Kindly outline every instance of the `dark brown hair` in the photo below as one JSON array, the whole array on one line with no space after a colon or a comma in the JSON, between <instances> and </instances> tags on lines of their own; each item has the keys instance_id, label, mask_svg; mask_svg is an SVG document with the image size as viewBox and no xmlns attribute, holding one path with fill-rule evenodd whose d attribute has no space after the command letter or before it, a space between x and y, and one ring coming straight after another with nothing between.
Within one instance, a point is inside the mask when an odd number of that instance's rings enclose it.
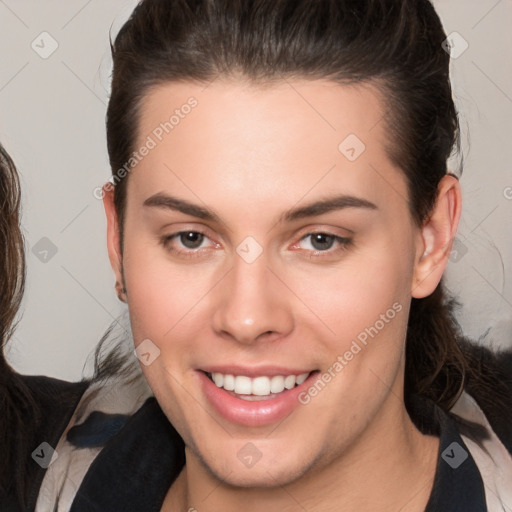
<instances>
[{"instance_id":1,"label":"dark brown hair","mask_svg":"<svg viewBox=\"0 0 512 512\"><path fill-rule=\"evenodd\" d=\"M218 77L243 77L256 85L270 84L287 78L331 79L340 83L370 83L378 88L385 103L389 156L403 171L408 184L410 213L419 226L426 220L435 202L438 183L447 172L446 163L452 149L458 145L458 122L449 80L449 57L440 46L446 36L429 0L143 0L118 35L112 47L114 62L112 89L107 115L107 140L113 175L125 166L135 148L141 103L151 87L164 82L180 80L206 83ZM22 505L32 482L35 465L28 455L34 446L34 436L42 420L41 408L23 379L6 362L3 350L12 335L25 284L25 261L23 237L20 228L20 195L19 180L13 162L0 145L0 344L0 444L2 455L0 467L0 494L15 491ZM406 402L413 393L429 397L447 411L464 386L487 411L485 404L496 404L491 421L499 419L500 405L506 403L506 391L493 371L488 349L473 350L462 335L453 315L455 300L447 299L441 283L430 297L412 300L407 332L405 388ZM131 368L112 352L105 357L100 353L105 337L96 353L96 378L101 379L107 374L130 374ZM115 204L123 230L127 178L115 186ZM503 365L501 375L505 374L511 363L509 358ZM60 402L66 397L56 392L51 398ZM502 434L511 429L505 424Z\"/></svg>"},{"instance_id":2,"label":"dark brown hair","mask_svg":"<svg viewBox=\"0 0 512 512\"><path fill-rule=\"evenodd\" d=\"M126 164L135 148L142 102L152 86L173 81L210 82L217 77L243 79L255 85L269 85L284 79L328 79L341 84L364 83L376 86L387 112L381 121L386 125L388 156L403 172L408 185L408 202L412 217L419 227L426 221L435 203L439 182L447 173L447 160L459 144L459 125L449 77L450 57L441 46L447 35L429 0L144 0L138 5L111 45L114 64L111 95L107 113L107 142L113 176ZM479 374L472 370L459 327L453 315L455 300L447 298L442 281L433 294L425 299L412 299L406 342L405 398L407 402L412 393L430 398L448 411L469 381L478 392ZM115 204L119 220L122 252L127 178L115 185ZM499 404L499 390L495 387L493 395Z\"/></svg>"},{"instance_id":3,"label":"dark brown hair","mask_svg":"<svg viewBox=\"0 0 512 512\"><path fill-rule=\"evenodd\" d=\"M17 493L19 499L23 501L24 490L29 483L31 472L26 470L31 460L26 454L31 447L31 435L40 419L39 408L22 378L13 370L5 359L4 350L17 324L15 320L23 295L26 277L25 266L24 239L20 228L21 196L19 179L14 163L0 144L0 326L0 433L2 460L0 467L0 496L12 492Z\"/></svg>"}]
</instances>

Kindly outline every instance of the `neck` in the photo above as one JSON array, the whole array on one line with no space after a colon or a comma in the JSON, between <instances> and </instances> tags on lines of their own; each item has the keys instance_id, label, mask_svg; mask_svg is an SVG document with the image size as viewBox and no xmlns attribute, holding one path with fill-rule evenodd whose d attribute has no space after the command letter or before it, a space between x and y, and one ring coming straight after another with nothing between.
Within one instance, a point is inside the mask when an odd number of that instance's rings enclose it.
<instances>
[{"instance_id":1,"label":"neck","mask_svg":"<svg viewBox=\"0 0 512 512\"><path fill-rule=\"evenodd\" d=\"M395 512L423 512L432 490L439 449L439 438L421 434L413 424L405 408L403 401L391 392L377 415L355 441L338 456L328 463L315 465L315 469L284 486L261 488L239 488L226 484L214 477L192 451L186 446L186 465L167 494L162 511L187 510L205 512L214 512L220 510L231 512L242 510L249 512L266 512L277 509L286 512L307 510L313 512L344 510Z\"/></svg>"}]
</instances>

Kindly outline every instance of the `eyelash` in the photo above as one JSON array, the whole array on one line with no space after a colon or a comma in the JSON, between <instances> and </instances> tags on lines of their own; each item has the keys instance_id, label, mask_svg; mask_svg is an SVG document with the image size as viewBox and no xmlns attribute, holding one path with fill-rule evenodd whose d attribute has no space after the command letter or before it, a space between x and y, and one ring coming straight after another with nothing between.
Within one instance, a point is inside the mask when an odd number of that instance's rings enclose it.
<instances>
[{"instance_id":1,"label":"eyelash","mask_svg":"<svg viewBox=\"0 0 512 512\"><path fill-rule=\"evenodd\" d=\"M339 236L329 232L321 231L313 231L315 232L310 232L301 237L298 243L293 245L296 245L309 237L320 234L328 236L333 238L333 244L338 244L338 247L335 249L330 248L326 250L305 250L309 259L318 258L333 256L345 251L350 247L353 242L353 240L349 238Z\"/></svg>"},{"instance_id":2,"label":"eyelash","mask_svg":"<svg viewBox=\"0 0 512 512\"><path fill-rule=\"evenodd\" d=\"M339 244L338 248L334 250L329 249L325 250L304 250L307 252L310 259L331 256L347 250L352 245L353 240L349 238L343 237L324 231L314 231L303 235L298 242L293 245L296 245L309 237L320 234L329 236L333 238L333 242ZM180 235L191 233L201 235L206 238L209 238L204 232L197 230L184 230L173 234L164 236L161 241L164 247L171 252L181 257L189 258L198 257L204 252L204 248L185 250L177 250L171 246L171 241L174 239L179 239Z\"/></svg>"},{"instance_id":3,"label":"eyelash","mask_svg":"<svg viewBox=\"0 0 512 512\"><path fill-rule=\"evenodd\" d=\"M162 243L164 247L172 253L176 254L181 257L190 258L197 257L201 255L204 250L199 249L193 250L178 250L172 247L170 244L173 239L178 238L183 234L193 233L201 235L208 239L208 236L204 232L197 230L183 230L170 235L164 236L162 239Z\"/></svg>"}]
</instances>

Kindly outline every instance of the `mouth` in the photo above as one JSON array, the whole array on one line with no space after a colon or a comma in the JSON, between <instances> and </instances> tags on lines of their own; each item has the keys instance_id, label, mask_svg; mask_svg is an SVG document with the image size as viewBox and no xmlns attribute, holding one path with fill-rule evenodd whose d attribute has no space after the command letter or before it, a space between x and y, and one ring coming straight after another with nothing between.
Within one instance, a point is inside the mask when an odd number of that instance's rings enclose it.
<instances>
[{"instance_id":1,"label":"mouth","mask_svg":"<svg viewBox=\"0 0 512 512\"><path fill-rule=\"evenodd\" d=\"M285 391L289 390L301 385L315 370L296 374L291 374L267 376L263 375L252 378L246 375L234 375L229 373L213 372L204 372L211 382L231 395L240 399L251 401L265 400L275 398Z\"/></svg>"},{"instance_id":2,"label":"mouth","mask_svg":"<svg viewBox=\"0 0 512 512\"><path fill-rule=\"evenodd\" d=\"M293 373L289 373L277 370L267 372L273 375L258 375L253 371L254 377L232 373L224 373L216 371L196 370L204 396L214 412L230 422L240 425L254 427L270 425L283 420L302 404L298 398L308 387L312 385L320 371L315 370Z\"/></svg>"}]
</instances>

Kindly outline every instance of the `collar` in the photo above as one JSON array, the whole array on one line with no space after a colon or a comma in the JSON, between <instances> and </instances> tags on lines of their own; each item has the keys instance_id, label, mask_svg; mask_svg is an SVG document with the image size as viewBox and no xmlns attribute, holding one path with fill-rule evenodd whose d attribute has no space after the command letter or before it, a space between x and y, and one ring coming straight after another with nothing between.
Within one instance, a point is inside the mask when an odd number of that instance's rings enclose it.
<instances>
[{"instance_id":1,"label":"collar","mask_svg":"<svg viewBox=\"0 0 512 512\"><path fill-rule=\"evenodd\" d=\"M487 507L483 480L474 458L461 436L454 420L436 404L431 400L418 396L414 396L411 406L416 409L417 427L424 433L434 433L440 437L440 441L436 471L432 491L424 512L487 512Z\"/></svg>"},{"instance_id":2,"label":"collar","mask_svg":"<svg viewBox=\"0 0 512 512\"><path fill-rule=\"evenodd\" d=\"M159 512L166 494L172 483L176 479L185 463L184 443L178 433L169 422L154 397L147 399L140 409L126 421L124 426L105 446L94 460L85 476L73 502L70 512L108 511L139 512L143 510L149 512Z\"/></svg>"},{"instance_id":3,"label":"collar","mask_svg":"<svg viewBox=\"0 0 512 512\"><path fill-rule=\"evenodd\" d=\"M149 512L159 512L168 489L179 474L185 463L184 443L180 436L164 415L155 398L151 396L134 415L129 418L124 426L105 446L91 465L74 499L70 512L84 512L89 510L136 512L143 510ZM452 418L431 400L416 396L411 403L419 420L417 426L423 433L434 433L440 437L438 460L433 487L425 512L487 512L483 480L472 456L462 439Z\"/></svg>"}]
</instances>

